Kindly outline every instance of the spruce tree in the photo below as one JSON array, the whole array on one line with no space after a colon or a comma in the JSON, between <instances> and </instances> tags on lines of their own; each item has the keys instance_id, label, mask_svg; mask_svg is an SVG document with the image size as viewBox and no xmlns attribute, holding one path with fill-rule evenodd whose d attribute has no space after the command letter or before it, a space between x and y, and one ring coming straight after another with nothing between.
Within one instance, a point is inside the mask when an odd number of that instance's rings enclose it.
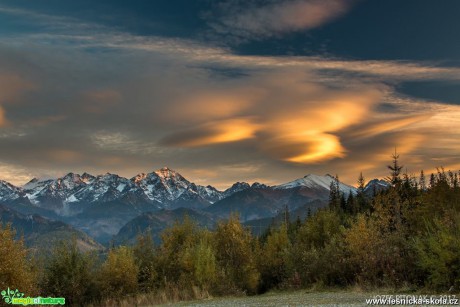
<instances>
[{"instance_id":1,"label":"spruce tree","mask_svg":"<svg viewBox=\"0 0 460 307\"><path fill-rule=\"evenodd\" d=\"M401 183L401 179L400 177L401 171L403 167L402 165L399 165L398 158L399 160L399 155L395 149L394 155L393 153L392 156L392 164L387 166L387 167L390 171L390 175L391 176L387 177L387 181L393 185L391 186L398 187L399 187Z\"/></svg>"},{"instance_id":2,"label":"spruce tree","mask_svg":"<svg viewBox=\"0 0 460 307\"><path fill-rule=\"evenodd\" d=\"M358 182L358 185L356 199L357 212L363 212L367 210L368 208L368 203L367 198L365 194L365 179L361 171L357 184Z\"/></svg>"},{"instance_id":3,"label":"spruce tree","mask_svg":"<svg viewBox=\"0 0 460 307\"><path fill-rule=\"evenodd\" d=\"M420 190L422 191L426 191L426 181L424 173L423 169L422 171L421 169L419 182Z\"/></svg>"}]
</instances>

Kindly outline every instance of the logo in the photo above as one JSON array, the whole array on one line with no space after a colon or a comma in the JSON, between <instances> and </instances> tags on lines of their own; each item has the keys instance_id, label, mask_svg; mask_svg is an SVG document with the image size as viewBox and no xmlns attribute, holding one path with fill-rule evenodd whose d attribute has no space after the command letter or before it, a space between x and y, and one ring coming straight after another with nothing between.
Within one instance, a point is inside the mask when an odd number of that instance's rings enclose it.
<instances>
[{"instance_id":1,"label":"logo","mask_svg":"<svg viewBox=\"0 0 460 307\"><path fill-rule=\"evenodd\" d=\"M2 298L7 304L27 306L28 305L65 305L65 298L58 297L60 298L49 297L45 298L41 297L24 297L24 293L18 291L18 289L12 290L9 288L0 292Z\"/></svg>"}]
</instances>

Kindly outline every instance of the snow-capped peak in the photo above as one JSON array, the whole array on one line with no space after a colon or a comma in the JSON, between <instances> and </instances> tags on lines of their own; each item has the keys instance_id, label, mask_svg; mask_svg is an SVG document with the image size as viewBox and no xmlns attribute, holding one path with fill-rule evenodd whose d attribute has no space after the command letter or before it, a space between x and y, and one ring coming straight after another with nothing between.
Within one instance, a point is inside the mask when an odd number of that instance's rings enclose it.
<instances>
[{"instance_id":1,"label":"snow-capped peak","mask_svg":"<svg viewBox=\"0 0 460 307\"><path fill-rule=\"evenodd\" d=\"M315 188L323 188L330 191L330 185L335 179L334 177L328 174L321 176L313 174L309 174L301 178L297 179L293 181L283 184L272 187L275 189L288 189L300 187ZM339 188L342 192L347 193L351 192L355 193L356 189L353 187L340 182L339 184Z\"/></svg>"},{"instance_id":2,"label":"snow-capped peak","mask_svg":"<svg viewBox=\"0 0 460 307\"><path fill-rule=\"evenodd\" d=\"M34 178L32 179L28 182L22 186L23 188L27 190L32 189L33 189L39 184L40 180L38 178Z\"/></svg>"},{"instance_id":3,"label":"snow-capped peak","mask_svg":"<svg viewBox=\"0 0 460 307\"><path fill-rule=\"evenodd\" d=\"M248 183L244 182L236 182L229 188L223 192L225 198L233 194L247 189L251 187L250 186Z\"/></svg>"},{"instance_id":4,"label":"snow-capped peak","mask_svg":"<svg viewBox=\"0 0 460 307\"><path fill-rule=\"evenodd\" d=\"M133 182L137 184L138 183L143 180L147 177L147 174L145 173L141 173L137 175L130 179L133 181Z\"/></svg>"},{"instance_id":5,"label":"snow-capped peak","mask_svg":"<svg viewBox=\"0 0 460 307\"><path fill-rule=\"evenodd\" d=\"M161 178L173 178L178 177L182 179L184 178L180 175L180 174L173 170L167 167L164 167L160 169L155 171L156 174Z\"/></svg>"}]
</instances>

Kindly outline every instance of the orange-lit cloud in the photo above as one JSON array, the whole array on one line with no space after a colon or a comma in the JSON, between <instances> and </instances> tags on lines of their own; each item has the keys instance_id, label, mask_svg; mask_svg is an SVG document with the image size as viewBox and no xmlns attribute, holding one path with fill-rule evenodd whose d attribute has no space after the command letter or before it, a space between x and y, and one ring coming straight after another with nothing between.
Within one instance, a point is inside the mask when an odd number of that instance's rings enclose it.
<instances>
[{"instance_id":1,"label":"orange-lit cloud","mask_svg":"<svg viewBox=\"0 0 460 307\"><path fill-rule=\"evenodd\" d=\"M383 119L379 120L374 120L374 122L368 125L364 125L360 127L350 134L350 137L358 138L367 137L372 137L373 135L380 134L401 129L419 122L428 120L433 114L426 114L424 115L406 116L400 117Z\"/></svg>"},{"instance_id":2,"label":"orange-lit cloud","mask_svg":"<svg viewBox=\"0 0 460 307\"><path fill-rule=\"evenodd\" d=\"M345 150L341 144L339 139L337 136L329 134L318 134L312 136L312 144L304 149L304 153L299 155L287 158L286 161L300 163L312 163L325 160L336 157L343 157L345 156L344 152Z\"/></svg>"},{"instance_id":3,"label":"orange-lit cloud","mask_svg":"<svg viewBox=\"0 0 460 307\"><path fill-rule=\"evenodd\" d=\"M188 121L201 122L209 120L210 118L214 120L237 116L243 112L253 107L255 103L260 95L256 90L244 89L240 90L234 89L230 95L227 90L223 91L214 91L210 90L205 92L199 92L190 97L181 97L180 100L167 106L164 115L168 120L184 120ZM176 106L178 105L182 106L179 108Z\"/></svg>"},{"instance_id":4,"label":"orange-lit cloud","mask_svg":"<svg viewBox=\"0 0 460 307\"><path fill-rule=\"evenodd\" d=\"M331 90L315 83L310 80L311 76L297 72L281 70L250 81L253 87L256 83L259 90L255 91L244 90L248 84L232 84L233 89L217 94L207 95L198 94L196 99L188 100L169 106L170 110L165 116L175 122L185 121L190 124L186 130L177 132L163 139L163 144L184 147L199 147L215 144L233 142L251 139L254 144L254 148L278 160L296 163L315 163L332 159L345 157L346 149L341 143L340 138L336 133L363 120L372 113L372 107L377 104L382 97L382 91L364 85L359 87L361 93L357 94L352 90L344 89ZM197 120L207 120L202 124Z\"/></svg>"},{"instance_id":5,"label":"orange-lit cloud","mask_svg":"<svg viewBox=\"0 0 460 307\"><path fill-rule=\"evenodd\" d=\"M233 142L253 138L259 126L248 118L235 118L233 119L223 120L204 124L181 132L175 133L167 137L163 141L164 144L168 144L176 146L191 147L203 146L215 144Z\"/></svg>"}]
</instances>

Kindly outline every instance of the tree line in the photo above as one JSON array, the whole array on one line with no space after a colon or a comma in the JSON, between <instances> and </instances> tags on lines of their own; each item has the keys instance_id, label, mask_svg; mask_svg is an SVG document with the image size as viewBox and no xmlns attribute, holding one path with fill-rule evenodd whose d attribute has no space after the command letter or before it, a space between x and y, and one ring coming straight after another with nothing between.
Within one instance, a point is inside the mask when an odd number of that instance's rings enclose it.
<instances>
[{"instance_id":1,"label":"tree line","mask_svg":"<svg viewBox=\"0 0 460 307\"><path fill-rule=\"evenodd\" d=\"M257 294L273 289L305 288L314 286L335 287L359 286L366 289L382 287L413 290L422 289L434 292L460 292L460 173L439 169L426 180L423 170L418 177L403 173L396 152L389 167L388 188L370 193L364 189L365 181L361 173L358 179L357 193L346 195L340 190L338 176L331 184L329 206L311 214L303 221L290 222L288 218L279 226L274 225L258 238L241 224L237 215L232 215L228 220L220 221L213 230L200 228L188 218L163 232L160 244L155 246L150 235L139 235L136 245L113 247L104 255L80 252L75 241L60 244L46 259L31 258L22 240L14 241L14 231L8 226L0 227L0 289L16 288L43 296L65 297L68 303L76 305L99 304L135 297L151 297L160 302L233 294Z\"/></svg>"}]
</instances>

